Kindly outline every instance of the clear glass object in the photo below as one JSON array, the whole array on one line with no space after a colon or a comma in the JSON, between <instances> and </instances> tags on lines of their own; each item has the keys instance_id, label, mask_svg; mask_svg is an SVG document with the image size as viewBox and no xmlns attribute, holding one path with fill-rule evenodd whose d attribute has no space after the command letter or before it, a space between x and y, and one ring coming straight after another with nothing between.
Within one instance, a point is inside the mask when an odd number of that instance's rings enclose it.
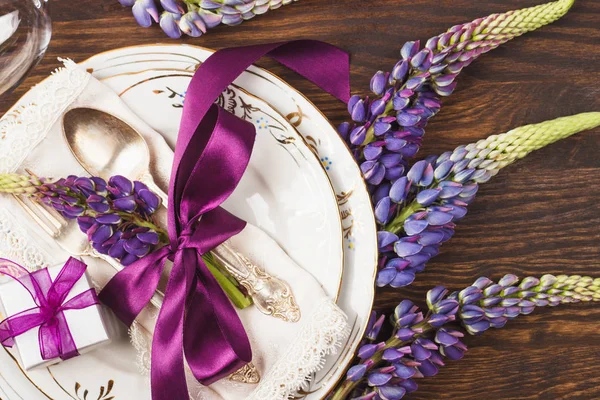
<instances>
[{"instance_id":1,"label":"clear glass object","mask_svg":"<svg viewBox=\"0 0 600 400\"><path fill-rule=\"evenodd\" d=\"M51 23L48 13L47 0L0 0L0 96L7 94L19 85L30 71L35 67L42 58L48 46L51 35Z\"/></svg>"}]
</instances>

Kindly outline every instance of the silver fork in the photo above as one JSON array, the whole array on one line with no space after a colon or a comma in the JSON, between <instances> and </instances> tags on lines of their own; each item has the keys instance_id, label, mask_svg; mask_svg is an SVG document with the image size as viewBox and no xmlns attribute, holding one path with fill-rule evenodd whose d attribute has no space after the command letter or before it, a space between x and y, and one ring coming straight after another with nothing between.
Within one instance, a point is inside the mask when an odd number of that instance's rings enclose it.
<instances>
[{"instance_id":1,"label":"silver fork","mask_svg":"<svg viewBox=\"0 0 600 400\"><path fill-rule=\"evenodd\" d=\"M55 210L31 198L24 199L17 195L13 195L15 200L32 219L38 225L65 251L74 256L87 256L104 260L112 266L115 270L119 271L124 268L120 263L111 257L100 253L92 247L86 236L81 232L76 222L67 220ZM156 294L151 298L151 303L159 309L162 304L162 299Z\"/></svg>"}]
</instances>

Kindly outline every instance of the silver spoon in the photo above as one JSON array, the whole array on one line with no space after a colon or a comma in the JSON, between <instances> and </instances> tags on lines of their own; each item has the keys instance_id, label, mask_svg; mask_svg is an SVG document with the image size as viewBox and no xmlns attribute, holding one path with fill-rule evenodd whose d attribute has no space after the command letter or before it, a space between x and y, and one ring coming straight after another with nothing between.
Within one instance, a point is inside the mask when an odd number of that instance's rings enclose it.
<instances>
[{"instance_id":1,"label":"silver spoon","mask_svg":"<svg viewBox=\"0 0 600 400\"><path fill-rule=\"evenodd\" d=\"M87 108L75 108L66 113L63 120L64 136L73 154L81 166L90 174L104 178L118 174L144 183L163 200L163 205L167 206L167 194L156 185L149 170L150 160L150 151L144 138L136 131L123 121L109 114L98 110Z\"/></svg>"},{"instance_id":2,"label":"silver spoon","mask_svg":"<svg viewBox=\"0 0 600 400\"><path fill-rule=\"evenodd\" d=\"M166 206L167 196L155 183L149 171L150 153L146 142L139 132L118 118L102 111L88 108L76 108L67 112L63 118L64 136L74 156L85 170L92 175L101 177L105 179L118 174L144 182L149 188L162 198ZM245 257L239 254L226 242L212 251L230 274L237 278L248 291L258 309L263 313L290 322L300 321L300 310L288 284L282 280L268 274Z\"/></svg>"}]
</instances>

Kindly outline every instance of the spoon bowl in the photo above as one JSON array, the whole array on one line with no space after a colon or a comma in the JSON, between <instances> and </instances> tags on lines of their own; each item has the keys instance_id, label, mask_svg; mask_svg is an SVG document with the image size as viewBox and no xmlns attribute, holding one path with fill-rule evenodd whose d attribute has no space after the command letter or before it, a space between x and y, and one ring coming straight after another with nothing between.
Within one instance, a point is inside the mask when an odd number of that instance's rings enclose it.
<instances>
[{"instance_id":1,"label":"spoon bowl","mask_svg":"<svg viewBox=\"0 0 600 400\"><path fill-rule=\"evenodd\" d=\"M99 110L88 108L75 108L68 111L63 118L63 131L65 139L78 162L89 174L107 179L115 175L122 175L130 179L142 181L147 185L165 201L167 195L156 186L149 172L150 158L150 153L147 143L140 133L122 120L114 116Z\"/></svg>"}]
</instances>

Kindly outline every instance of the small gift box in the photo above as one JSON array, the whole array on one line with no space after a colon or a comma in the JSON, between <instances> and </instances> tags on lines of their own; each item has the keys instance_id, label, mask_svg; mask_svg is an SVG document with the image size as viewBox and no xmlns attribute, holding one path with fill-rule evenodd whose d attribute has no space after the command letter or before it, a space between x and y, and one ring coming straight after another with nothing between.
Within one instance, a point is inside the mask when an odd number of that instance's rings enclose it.
<instances>
[{"instance_id":1,"label":"small gift box","mask_svg":"<svg viewBox=\"0 0 600 400\"><path fill-rule=\"evenodd\" d=\"M5 346L10 347L16 345L20 358L22 367L26 370L51 365L89 351L109 341L109 336L102 317L102 312L95 291L91 286L85 273L86 265L81 261L71 258L64 264L36 271L31 273L17 264L0 258L0 274L12 278L0 286L0 303L4 319L0 324L0 342Z\"/></svg>"}]
</instances>

